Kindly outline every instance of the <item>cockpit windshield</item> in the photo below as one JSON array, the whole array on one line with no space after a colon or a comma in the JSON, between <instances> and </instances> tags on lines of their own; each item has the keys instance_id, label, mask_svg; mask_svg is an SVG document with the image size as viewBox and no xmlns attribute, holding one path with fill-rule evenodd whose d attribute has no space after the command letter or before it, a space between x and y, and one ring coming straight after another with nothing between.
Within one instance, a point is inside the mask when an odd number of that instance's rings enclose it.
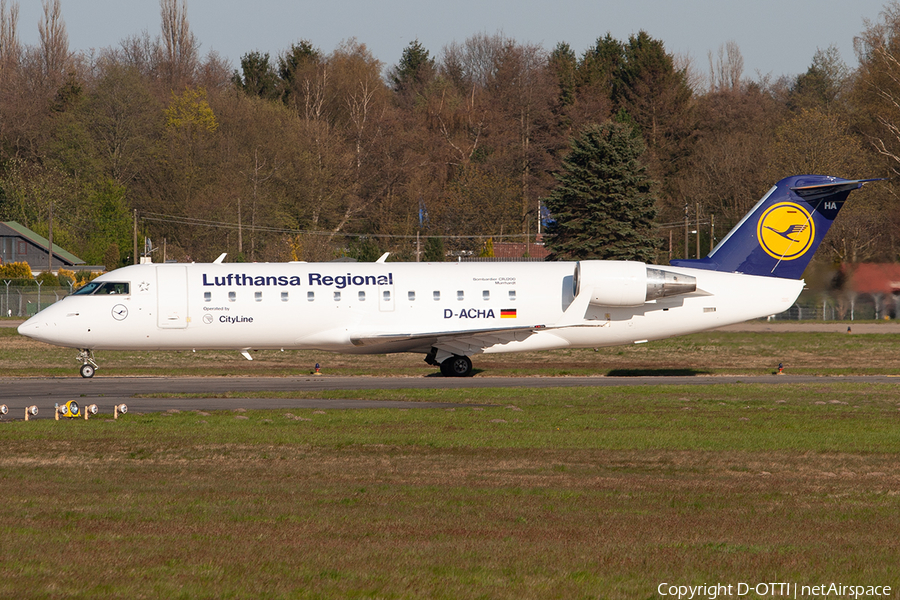
<instances>
[{"instance_id":1,"label":"cockpit windshield","mask_svg":"<svg viewBox=\"0 0 900 600\"><path fill-rule=\"evenodd\" d=\"M129 282L114 282L110 281L98 282L94 281L87 284L72 294L75 295L126 295L130 293L130 287Z\"/></svg>"}]
</instances>

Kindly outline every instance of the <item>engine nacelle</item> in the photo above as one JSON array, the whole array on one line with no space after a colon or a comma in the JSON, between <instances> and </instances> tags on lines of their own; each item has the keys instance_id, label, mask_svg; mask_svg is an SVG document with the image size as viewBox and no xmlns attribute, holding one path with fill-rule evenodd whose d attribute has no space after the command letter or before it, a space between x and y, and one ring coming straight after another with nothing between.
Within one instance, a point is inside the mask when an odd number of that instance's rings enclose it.
<instances>
[{"instance_id":1,"label":"engine nacelle","mask_svg":"<svg viewBox=\"0 0 900 600\"><path fill-rule=\"evenodd\" d=\"M666 297L690 293L696 290L696 278L648 266L644 263L632 261L579 261L576 265L574 277L574 291L575 297L587 292L590 296L589 305L618 307L639 306L650 300Z\"/></svg>"}]
</instances>

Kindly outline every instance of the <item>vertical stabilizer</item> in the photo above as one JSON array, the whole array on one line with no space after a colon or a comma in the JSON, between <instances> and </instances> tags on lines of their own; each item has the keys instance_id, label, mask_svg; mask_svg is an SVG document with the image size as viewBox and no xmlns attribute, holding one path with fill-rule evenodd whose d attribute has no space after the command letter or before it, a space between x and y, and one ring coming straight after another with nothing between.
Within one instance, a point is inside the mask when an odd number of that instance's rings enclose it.
<instances>
[{"instance_id":1,"label":"vertical stabilizer","mask_svg":"<svg viewBox=\"0 0 900 600\"><path fill-rule=\"evenodd\" d=\"M686 259L672 260L669 264L676 266L793 279L799 279L850 193L865 183L879 179L848 180L820 175L800 175L786 178L778 182L705 258L696 260Z\"/></svg>"}]
</instances>

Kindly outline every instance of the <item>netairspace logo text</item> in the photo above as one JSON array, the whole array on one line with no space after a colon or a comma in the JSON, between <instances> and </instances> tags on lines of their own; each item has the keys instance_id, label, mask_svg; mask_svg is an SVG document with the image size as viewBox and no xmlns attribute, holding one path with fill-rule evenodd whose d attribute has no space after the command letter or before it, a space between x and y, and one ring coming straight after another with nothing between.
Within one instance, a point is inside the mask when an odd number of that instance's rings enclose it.
<instances>
[{"instance_id":1,"label":"netairspace logo text","mask_svg":"<svg viewBox=\"0 0 900 600\"><path fill-rule=\"evenodd\" d=\"M786 582L767 583L705 584L696 586L672 584L665 582L656 587L659 596L675 598L679 600L705 599L712 600L729 597L742 597L752 593L759 597L814 598L826 597L841 598L871 598L889 596L892 590L891 586L879 586L847 585L840 583L826 583L814 585L808 585Z\"/></svg>"}]
</instances>

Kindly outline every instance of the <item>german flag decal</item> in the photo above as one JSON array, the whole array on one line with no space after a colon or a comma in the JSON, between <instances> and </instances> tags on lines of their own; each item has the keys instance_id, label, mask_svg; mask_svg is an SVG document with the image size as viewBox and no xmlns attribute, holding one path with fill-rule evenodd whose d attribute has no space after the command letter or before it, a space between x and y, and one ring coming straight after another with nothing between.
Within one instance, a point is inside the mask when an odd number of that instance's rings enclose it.
<instances>
[{"instance_id":1,"label":"german flag decal","mask_svg":"<svg viewBox=\"0 0 900 600\"><path fill-rule=\"evenodd\" d=\"M501 309L500 314L501 312L501 318L516 318L516 309L512 308L514 309Z\"/></svg>"}]
</instances>

